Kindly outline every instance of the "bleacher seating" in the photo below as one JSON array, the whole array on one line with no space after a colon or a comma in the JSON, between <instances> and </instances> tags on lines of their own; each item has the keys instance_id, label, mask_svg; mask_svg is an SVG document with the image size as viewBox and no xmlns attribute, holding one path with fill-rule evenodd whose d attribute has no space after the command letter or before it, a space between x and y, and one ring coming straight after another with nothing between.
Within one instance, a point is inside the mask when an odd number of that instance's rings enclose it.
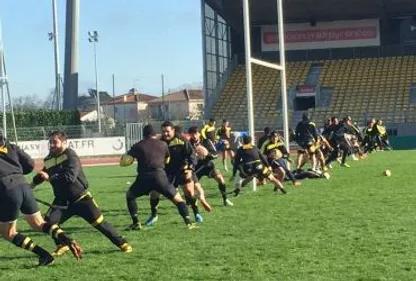
<instances>
[{"instance_id":1,"label":"bleacher seating","mask_svg":"<svg viewBox=\"0 0 416 281\"><path fill-rule=\"evenodd\" d=\"M253 100L256 123L256 127L262 127L268 125L272 125L276 123L280 114L277 108L281 96L280 79L280 75L279 71L261 66L253 65L252 69L253 77ZM246 127L247 121L246 77L245 68L244 66L239 65L234 71L225 86L218 100L211 113L211 116L219 120L225 118L231 120L234 128ZM286 73L287 79L287 88L301 83L305 80L311 64L310 62L288 62Z\"/></svg>"},{"instance_id":2,"label":"bleacher seating","mask_svg":"<svg viewBox=\"0 0 416 281\"><path fill-rule=\"evenodd\" d=\"M414 118L412 114L407 114L407 110L415 108L409 102L410 89L412 84L416 81L416 56L405 56L401 57L351 59L327 61L323 61L323 67L320 79L321 86L334 88L331 105L327 108L316 108L310 110L314 119L322 123L326 117L334 115L337 116L348 114L352 116L358 123L363 124L367 119L372 117L385 119L386 123L401 123Z\"/></svg>"},{"instance_id":3,"label":"bleacher seating","mask_svg":"<svg viewBox=\"0 0 416 281\"><path fill-rule=\"evenodd\" d=\"M374 58L365 58L303 62L287 62L287 85L288 89L297 85L303 84L313 63L319 63L323 65L319 80L319 86L333 89L331 101L329 105L317 107L309 110L316 123L322 125L325 119L330 116L342 116L349 113L360 125L370 118L382 118L388 123L416 122L416 104L410 103L410 96L411 88L416 82L416 56L404 56L400 57ZM280 99L280 76L279 71L259 66L253 64L253 98L256 123L256 128L261 128L266 125L271 125L275 127L280 113L276 109ZM242 127L246 128L247 114L245 67L240 64L234 71L226 84L213 109L211 115L219 120L225 118L229 119L236 127Z\"/></svg>"}]
</instances>

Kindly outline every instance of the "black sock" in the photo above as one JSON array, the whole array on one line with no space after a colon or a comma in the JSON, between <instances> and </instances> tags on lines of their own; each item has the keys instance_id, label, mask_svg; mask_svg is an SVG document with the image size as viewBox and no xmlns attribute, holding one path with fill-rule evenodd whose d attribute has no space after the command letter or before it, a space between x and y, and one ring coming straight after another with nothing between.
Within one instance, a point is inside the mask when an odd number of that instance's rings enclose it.
<instances>
[{"instance_id":1,"label":"black sock","mask_svg":"<svg viewBox=\"0 0 416 281\"><path fill-rule=\"evenodd\" d=\"M155 217L158 215L158 209L159 201L160 201L159 197L157 198L150 198L151 214L154 218Z\"/></svg>"},{"instance_id":2,"label":"black sock","mask_svg":"<svg viewBox=\"0 0 416 281\"><path fill-rule=\"evenodd\" d=\"M126 201L128 209L129 212L133 222L133 224L137 224L138 222L138 209L136 201L136 198L128 196L126 196Z\"/></svg>"},{"instance_id":3,"label":"black sock","mask_svg":"<svg viewBox=\"0 0 416 281\"><path fill-rule=\"evenodd\" d=\"M348 151L344 151L342 156L342 160L341 163L344 164L346 163L346 159L348 155Z\"/></svg>"},{"instance_id":4,"label":"black sock","mask_svg":"<svg viewBox=\"0 0 416 281\"><path fill-rule=\"evenodd\" d=\"M186 202L181 202L177 204L176 205L178 210L180 215L181 215L184 220L185 224L187 225L191 223L189 214L187 206L185 203Z\"/></svg>"},{"instance_id":5,"label":"black sock","mask_svg":"<svg viewBox=\"0 0 416 281\"><path fill-rule=\"evenodd\" d=\"M199 210L197 204L197 199L195 195L191 197L192 196L186 195L185 197L187 201L190 205L193 211L194 215L195 215L199 214Z\"/></svg>"},{"instance_id":6,"label":"black sock","mask_svg":"<svg viewBox=\"0 0 416 281\"><path fill-rule=\"evenodd\" d=\"M114 244L119 247L120 246L125 243L125 242L122 236L118 234L114 227L109 223L107 221L103 221L103 222L99 224L94 226L95 228L103 234Z\"/></svg>"},{"instance_id":7,"label":"black sock","mask_svg":"<svg viewBox=\"0 0 416 281\"><path fill-rule=\"evenodd\" d=\"M32 252L39 256L40 257L49 256L50 254L46 250L39 246L35 245L33 240L30 238L22 234L18 233L17 233L13 239L12 242L16 246Z\"/></svg>"},{"instance_id":8,"label":"black sock","mask_svg":"<svg viewBox=\"0 0 416 281\"><path fill-rule=\"evenodd\" d=\"M57 224L53 224L46 222L42 227L42 231L45 233L49 234L54 240L57 244L62 244L67 245L71 244L72 240Z\"/></svg>"},{"instance_id":9,"label":"black sock","mask_svg":"<svg viewBox=\"0 0 416 281\"><path fill-rule=\"evenodd\" d=\"M224 184L218 184L218 188L219 188L221 194L224 201L227 199L226 189L226 185Z\"/></svg>"}]
</instances>

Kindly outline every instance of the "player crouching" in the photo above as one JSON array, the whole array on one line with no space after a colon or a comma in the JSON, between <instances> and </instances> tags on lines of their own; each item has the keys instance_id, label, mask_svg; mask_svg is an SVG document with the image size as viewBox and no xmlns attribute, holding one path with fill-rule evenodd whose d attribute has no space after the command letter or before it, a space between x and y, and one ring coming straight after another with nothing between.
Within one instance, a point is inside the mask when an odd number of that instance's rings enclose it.
<instances>
[{"instance_id":1,"label":"player crouching","mask_svg":"<svg viewBox=\"0 0 416 281\"><path fill-rule=\"evenodd\" d=\"M240 183L236 184L235 189L236 197L239 193L241 188L250 182L254 177L260 180L267 179L273 183L275 187L274 191L280 190L283 194L287 193L282 184L273 174L271 169L269 166L267 161L258 148L253 145L251 136L243 136L243 145L238 149L234 160L233 169L233 174L231 180L235 178L237 171L240 171L240 175L243 179Z\"/></svg>"}]
</instances>

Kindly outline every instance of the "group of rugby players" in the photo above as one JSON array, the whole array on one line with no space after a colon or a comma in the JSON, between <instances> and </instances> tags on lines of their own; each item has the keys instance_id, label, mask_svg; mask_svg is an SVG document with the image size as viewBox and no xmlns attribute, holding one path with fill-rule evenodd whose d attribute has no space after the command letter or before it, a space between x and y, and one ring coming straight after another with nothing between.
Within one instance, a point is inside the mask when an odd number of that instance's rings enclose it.
<instances>
[{"instance_id":1,"label":"group of rugby players","mask_svg":"<svg viewBox=\"0 0 416 281\"><path fill-rule=\"evenodd\" d=\"M215 120L211 119L201 130L197 127L189 127L186 138L179 128L167 120L161 126L162 133L159 137L152 125L146 125L143 129L144 139L132 146L120 160L120 166L129 166L137 159L137 177L126 193L126 202L132 221L127 230L139 230L142 226L139 219L136 198L149 194L151 215L143 224L150 227L157 222L159 199L161 194L173 203L189 229L195 228L188 211L188 205L192 209L196 223L202 223L203 218L199 211L198 200L206 211L211 212L213 207L206 201L204 189L199 181L204 176L213 179L217 183L224 206L234 206L227 196L226 181L214 162L221 153L224 170L228 172L227 159L231 159L232 167L233 194L238 196L242 187L256 178L261 185L270 180L277 194L287 194L283 184L285 180L291 181L294 186L299 186L303 178L329 178L328 170L337 159L343 167L350 167L346 162L347 157L363 158L368 153L382 149L391 149L385 129L380 121L371 120L363 131L364 137L348 115L340 121L335 117L328 120L321 133L305 113L294 131L290 135L291 141L295 141L300 147L297 154L296 169L290 170L290 152L277 132L267 128L255 147L251 136L244 134L238 138L239 142L231 142L231 128L227 120L223 120L223 124L217 129ZM49 141L50 153L44 160L44 168L34 176L31 184L27 183L23 175L31 173L34 168L34 161L26 153L7 141L0 132L0 232L3 237L17 246L35 253L39 258L39 265L48 265L54 262L54 258L70 250L77 259L82 258L82 250L79 244L68 236L59 226L75 215L82 217L105 236L122 251L128 253L133 250L130 244L107 222L92 195L88 190L88 182L77 154L67 146L67 137L64 131L55 131L50 134ZM20 210L24 214L25 218L34 229L50 234L58 246L52 254L36 244L31 239L16 230L16 222ZM45 216L41 216L32 189L46 180L52 185L55 198ZM309 159L310 169L302 169ZM177 187L182 187L184 200Z\"/></svg>"}]
</instances>

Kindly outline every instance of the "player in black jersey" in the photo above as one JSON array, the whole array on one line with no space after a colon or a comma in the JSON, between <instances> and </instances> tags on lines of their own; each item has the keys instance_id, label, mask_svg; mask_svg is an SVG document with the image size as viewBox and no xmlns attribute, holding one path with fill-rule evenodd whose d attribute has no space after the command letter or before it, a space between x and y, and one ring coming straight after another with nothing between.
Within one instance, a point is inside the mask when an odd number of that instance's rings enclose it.
<instances>
[{"instance_id":1,"label":"player in black jersey","mask_svg":"<svg viewBox=\"0 0 416 281\"><path fill-rule=\"evenodd\" d=\"M282 184L273 174L265 157L261 153L259 149L252 144L252 136L243 136L243 145L238 149L234 160L232 181L236 175L237 171L240 171L240 177L244 179L242 182L236 185L235 193L237 196L241 188L250 182L253 178L257 178L261 180L265 178L271 181L275 186L274 191L280 190L283 194L287 193Z\"/></svg>"},{"instance_id":2,"label":"player in black jersey","mask_svg":"<svg viewBox=\"0 0 416 281\"><path fill-rule=\"evenodd\" d=\"M223 176L219 170L215 166L214 160L218 158L218 154L215 147L211 141L207 140L201 140L201 136L198 127L194 126L187 129L190 136L190 142L195 149L198 159L197 164L195 168L195 172L198 179L200 179L205 176L212 178L218 183L218 187L222 196L224 206L233 206L233 204L227 197L226 185Z\"/></svg>"},{"instance_id":3,"label":"player in black jersey","mask_svg":"<svg viewBox=\"0 0 416 281\"><path fill-rule=\"evenodd\" d=\"M31 157L16 146L6 141L1 130L0 135L0 233L4 238L18 247L25 249L34 253L39 257L39 265L43 266L51 264L54 262L53 256L43 248L35 244L32 239L16 230L17 219L20 211L24 214L25 219L33 229L46 233L50 235L61 243L67 245L75 257L78 259L82 257L82 250L78 243L70 238L58 225L44 221L42 217L30 186L24 176L32 172L34 167L34 162Z\"/></svg>"},{"instance_id":4,"label":"player in black jersey","mask_svg":"<svg viewBox=\"0 0 416 281\"><path fill-rule=\"evenodd\" d=\"M132 251L132 247L128 243L123 237L119 235L112 225L105 220L100 209L92 195L88 190L89 185L85 175L79 158L75 151L67 146L67 136L65 132L57 130L51 133L49 137L49 143L50 151L48 155L44 160L44 169L35 176L32 183L33 187L45 181L49 181L53 189L55 197L52 206L63 206L67 209L51 207L47 212L44 219L48 222L60 225L75 215L82 218L103 234L115 245L122 251L128 253ZM56 240L57 248L53 254L59 256L63 254L69 250L68 246Z\"/></svg>"},{"instance_id":5,"label":"player in black jersey","mask_svg":"<svg viewBox=\"0 0 416 281\"><path fill-rule=\"evenodd\" d=\"M157 209L159 201L159 194L161 194L171 201L177 208L185 223L189 228L193 228L190 219L187 207L184 201L173 185L169 180L164 167L171 161L171 156L166 142L157 139L155 131L151 125L146 125L143 129L143 135L144 139L132 146L130 150L121 158L120 165L125 167L131 165L136 158L138 163L137 170L138 176L127 192L126 197L128 209L132 219L132 224L128 229L135 230L141 229L141 225L138 218L138 209L136 199L141 196L151 194L151 204L152 216L155 222L157 219Z\"/></svg>"}]
</instances>

